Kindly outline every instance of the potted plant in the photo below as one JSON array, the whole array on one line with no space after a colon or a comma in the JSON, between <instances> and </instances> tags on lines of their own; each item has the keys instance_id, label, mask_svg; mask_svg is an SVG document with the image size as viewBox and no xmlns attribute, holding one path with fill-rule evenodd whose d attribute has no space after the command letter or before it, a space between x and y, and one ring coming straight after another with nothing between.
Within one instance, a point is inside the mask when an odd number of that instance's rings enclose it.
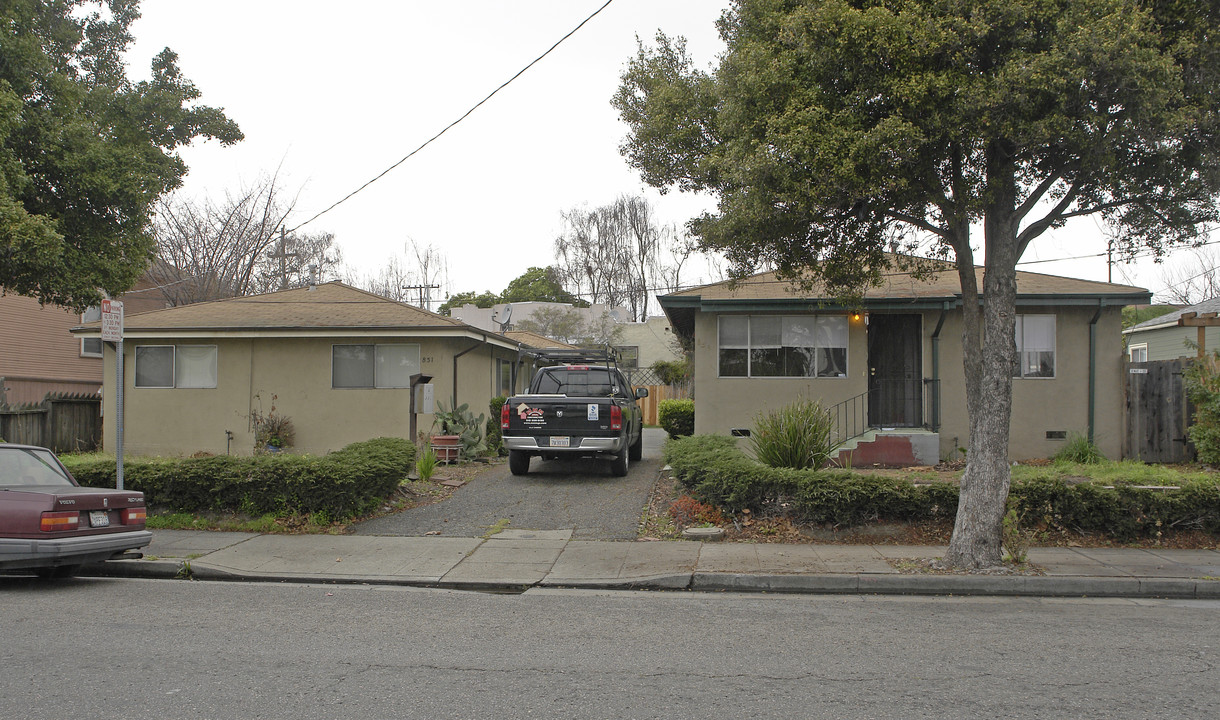
<instances>
[{"instance_id":1,"label":"potted plant","mask_svg":"<svg viewBox=\"0 0 1220 720\"><path fill-rule=\"evenodd\" d=\"M486 450L483 428L486 416L480 415L476 417L469 411L468 404L463 404L447 411L443 402L437 402L437 410L434 414L434 427L439 426L439 433L431 436L431 445L439 460L446 462L458 460L461 454L474 458Z\"/></svg>"},{"instance_id":2,"label":"potted plant","mask_svg":"<svg viewBox=\"0 0 1220 720\"><path fill-rule=\"evenodd\" d=\"M272 394L271 399L272 403L269 411L265 415L259 410L252 411L251 418L255 433L255 452L277 453L293 445L295 438L295 430L291 419L284 415L276 413L275 402L277 396Z\"/></svg>"}]
</instances>

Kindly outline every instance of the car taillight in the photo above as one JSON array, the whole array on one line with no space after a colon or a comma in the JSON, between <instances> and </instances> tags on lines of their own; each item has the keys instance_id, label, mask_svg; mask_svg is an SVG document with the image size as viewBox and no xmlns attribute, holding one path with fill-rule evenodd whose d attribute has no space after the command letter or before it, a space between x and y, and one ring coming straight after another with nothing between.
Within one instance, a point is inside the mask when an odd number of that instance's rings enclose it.
<instances>
[{"instance_id":1,"label":"car taillight","mask_svg":"<svg viewBox=\"0 0 1220 720\"><path fill-rule=\"evenodd\" d=\"M146 521L146 508L142 507L127 508L122 510L120 518L123 525L143 525Z\"/></svg>"},{"instance_id":2,"label":"car taillight","mask_svg":"<svg viewBox=\"0 0 1220 720\"><path fill-rule=\"evenodd\" d=\"M510 413L509 404L506 402L502 407L500 422L502 429L509 429Z\"/></svg>"},{"instance_id":3,"label":"car taillight","mask_svg":"<svg viewBox=\"0 0 1220 720\"><path fill-rule=\"evenodd\" d=\"M620 407L616 405L611 405L610 424L611 429L616 430L622 429L622 411Z\"/></svg>"},{"instance_id":4,"label":"car taillight","mask_svg":"<svg viewBox=\"0 0 1220 720\"><path fill-rule=\"evenodd\" d=\"M46 532L55 532L77 530L79 523L79 512L75 511L59 511L55 512L43 512L41 516L40 530Z\"/></svg>"}]
</instances>

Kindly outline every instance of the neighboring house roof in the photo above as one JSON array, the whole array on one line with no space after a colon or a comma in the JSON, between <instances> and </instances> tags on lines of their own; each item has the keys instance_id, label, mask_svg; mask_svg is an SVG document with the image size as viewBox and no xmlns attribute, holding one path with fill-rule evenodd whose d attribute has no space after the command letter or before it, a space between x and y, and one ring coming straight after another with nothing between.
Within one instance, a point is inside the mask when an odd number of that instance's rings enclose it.
<instances>
[{"instance_id":1,"label":"neighboring house roof","mask_svg":"<svg viewBox=\"0 0 1220 720\"><path fill-rule=\"evenodd\" d=\"M511 340L518 342L527 347L537 349L567 349L577 347L564 342L546 337L536 333L528 331L508 331L502 334Z\"/></svg>"},{"instance_id":2,"label":"neighboring house roof","mask_svg":"<svg viewBox=\"0 0 1220 720\"><path fill-rule=\"evenodd\" d=\"M1123 334L1129 334L1133 332L1159 329L1169 327L1176 327L1184 314L1193 313L1200 315L1207 313L1220 313L1220 298L1215 298L1156 317L1125 329Z\"/></svg>"},{"instance_id":3,"label":"neighboring house roof","mask_svg":"<svg viewBox=\"0 0 1220 720\"><path fill-rule=\"evenodd\" d=\"M659 302L673 322L675 331L689 334L693 327L693 316L696 311L771 311L792 307L808 308L812 303L824 308L843 308L819 283L810 292L794 288L789 281L779 280L774 272L764 272L745 278L737 282L725 281L660 296ZM946 262L945 269L926 279L917 278L901 270L886 271L881 286L868 288L863 296L863 310L942 309L960 306L962 292L957 270ZM1121 305L1149 302L1151 295L1146 289L1133 286L1017 271L1017 304L1094 304ZM979 289L983 288L984 267L974 269Z\"/></svg>"},{"instance_id":4,"label":"neighboring house roof","mask_svg":"<svg viewBox=\"0 0 1220 720\"><path fill-rule=\"evenodd\" d=\"M327 335L409 330L423 334L462 335L486 338L495 344L515 348L516 344L499 335L479 330L456 320L336 282L254 296L239 297L168 308L124 317L124 335L151 337L197 337L218 335ZM73 332L87 336L100 332L100 321L73 328Z\"/></svg>"}]
</instances>

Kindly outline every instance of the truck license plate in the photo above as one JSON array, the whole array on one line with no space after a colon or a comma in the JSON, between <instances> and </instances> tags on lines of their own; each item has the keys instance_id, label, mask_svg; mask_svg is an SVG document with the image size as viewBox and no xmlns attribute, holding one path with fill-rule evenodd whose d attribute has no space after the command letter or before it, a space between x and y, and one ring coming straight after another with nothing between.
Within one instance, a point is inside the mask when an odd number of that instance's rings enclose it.
<instances>
[{"instance_id":1,"label":"truck license plate","mask_svg":"<svg viewBox=\"0 0 1220 720\"><path fill-rule=\"evenodd\" d=\"M550 436L550 447L570 447L570 436Z\"/></svg>"},{"instance_id":2,"label":"truck license plate","mask_svg":"<svg viewBox=\"0 0 1220 720\"><path fill-rule=\"evenodd\" d=\"M105 527L110 526L108 512L103 510L94 510L90 512L90 523L91 527Z\"/></svg>"}]
</instances>

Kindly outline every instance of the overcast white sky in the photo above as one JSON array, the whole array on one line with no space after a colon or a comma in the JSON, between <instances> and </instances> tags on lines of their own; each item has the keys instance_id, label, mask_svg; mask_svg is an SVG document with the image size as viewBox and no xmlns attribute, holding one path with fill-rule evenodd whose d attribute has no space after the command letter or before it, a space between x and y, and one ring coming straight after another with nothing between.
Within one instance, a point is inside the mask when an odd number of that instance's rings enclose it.
<instances>
[{"instance_id":1,"label":"overcast white sky","mask_svg":"<svg viewBox=\"0 0 1220 720\"><path fill-rule=\"evenodd\" d=\"M223 108L247 136L240 145L197 144L181 152L190 169L183 194L218 198L278 169L284 189L301 192L290 226L305 221L391 166L460 116L600 7L605 0L353 0L340 4L310 0L143 0L129 61L131 78L146 78L149 59L167 45L179 54L181 70L203 91L202 103ZM643 193L655 201L661 221L680 223L714 205L712 199L648 190L617 151L626 131L609 102L626 62L636 52L636 36L650 42L658 29L688 38L691 53L703 66L714 62L722 47L714 26L727 0L616 0L561 46L435 142L365 190L302 229L309 232L333 232L349 268L371 275L392 256L403 257L408 241L439 249L448 259L449 292L500 290L529 267L553 264L553 242L562 229L561 211L608 203L621 193ZM1024 260L1104 254L1105 242L1090 218L1036 240ZM1105 281L1105 257L1023 266L1025 270ZM1146 261L1128 268L1130 282L1155 291L1165 288L1164 268ZM705 265L695 265L682 278L690 283L712 280ZM1114 282L1128 281L1115 269Z\"/></svg>"}]
</instances>

